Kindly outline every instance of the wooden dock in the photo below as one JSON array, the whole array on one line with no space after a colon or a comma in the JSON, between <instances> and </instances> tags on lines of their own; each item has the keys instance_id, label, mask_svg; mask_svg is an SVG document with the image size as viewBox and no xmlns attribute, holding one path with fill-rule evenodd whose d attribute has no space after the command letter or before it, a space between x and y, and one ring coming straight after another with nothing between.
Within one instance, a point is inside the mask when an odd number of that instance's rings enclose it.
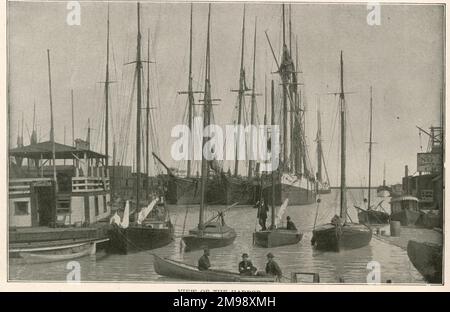
<instances>
[{"instance_id":1,"label":"wooden dock","mask_svg":"<svg viewBox=\"0 0 450 312\"><path fill-rule=\"evenodd\" d=\"M72 240L78 240L82 239L89 240L98 240L107 238L107 231L108 223L102 223L104 222L86 227L68 227L60 228L38 227L14 228L9 229L9 244L21 243L19 244L28 243L33 243L47 241Z\"/></svg>"}]
</instances>

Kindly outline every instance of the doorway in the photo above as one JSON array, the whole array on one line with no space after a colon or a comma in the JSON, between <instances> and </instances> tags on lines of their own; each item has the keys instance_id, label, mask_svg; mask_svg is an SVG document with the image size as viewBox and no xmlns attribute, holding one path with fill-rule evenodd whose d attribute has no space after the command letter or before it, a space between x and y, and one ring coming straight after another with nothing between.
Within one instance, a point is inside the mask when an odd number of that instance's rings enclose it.
<instances>
[{"instance_id":1,"label":"doorway","mask_svg":"<svg viewBox=\"0 0 450 312\"><path fill-rule=\"evenodd\" d=\"M54 222L55 208L55 194L53 186L36 186L35 189L37 205L37 210L39 223L39 226L50 226Z\"/></svg>"}]
</instances>

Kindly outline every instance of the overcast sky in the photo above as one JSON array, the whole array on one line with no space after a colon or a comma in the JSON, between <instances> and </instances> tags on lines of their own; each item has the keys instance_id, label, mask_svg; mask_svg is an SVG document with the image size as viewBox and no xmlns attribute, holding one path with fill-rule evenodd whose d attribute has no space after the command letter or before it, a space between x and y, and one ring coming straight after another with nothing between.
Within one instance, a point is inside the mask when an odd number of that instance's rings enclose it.
<instances>
[{"instance_id":1,"label":"overcast sky","mask_svg":"<svg viewBox=\"0 0 450 312\"><path fill-rule=\"evenodd\" d=\"M292 31L298 39L299 59L303 73L307 103L306 131L310 156L315 167L315 146L317 98L320 94L325 155L332 184L336 184L338 175L337 128L333 131L337 100L325 93L338 91L339 53L343 49L345 89L354 93L347 96L348 114L348 184L361 185L367 179L369 100L369 86L374 86L374 123L373 184L381 184L385 162L387 183L400 183L406 163L412 174L416 169L416 153L420 151L420 141L416 125L426 128L440 123L440 101L443 77L443 5L382 5L381 10L381 25L369 26L366 20L368 12L366 5L342 4L292 4ZM81 25L69 26L66 21L68 11L64 2L37 3L9 2L10 104L10 143L15 147L19 120L23 113L25 122L25 144L29 144L28 133L32 128L33 103L36 103L37 121L41 140L48 140L50 123L48 91L47 48L51 51L52 85L56 140L62 143L66 126L66 144L71 142L70 90L74 89L75 111L75 137L86 137L88 117L91 121L93 145L97 151L104 151L100 136L104 97L103 85L97 82L104 81L106 54L106 24L107 4L82 1L81 6ZM151 97L159 144L159 153L170 166L181 167L170 156L170 132L173 126L182 122L187 98L176 93L187 88L190 4L160 4L141 1L141 19L144 58L147 53L147 31L150 27L151 43L151 61ZM222 99L214 108L217 124L232 124L237 94L229 92L238 86L243 3L217 3L212 6L211 51L213 97ZM123 149L123 142L118 141L130 101L134 66L123 64L134 60L136 52L136 3L125 2L109 4L111 27L111 79L118 82L111 85L112 133ZM264 33L266 29L279 59L281 44L281 4L246 4L245 62L247 85L251 85L254 21L257 16L257 90L264 94L264 79L278 78L273 73L275 66ZM207 4L194 4L194 42L193 61L195 88L202 88L206 33ZM134 142L135 112L131 113L129 142ZM263 96L258 98L259 117L262 121L265 100ZM428 139L422 135L422 145L425 152ZM127 162L131 165L132 157L128 155Z\"/></svg>"}]
</instances>

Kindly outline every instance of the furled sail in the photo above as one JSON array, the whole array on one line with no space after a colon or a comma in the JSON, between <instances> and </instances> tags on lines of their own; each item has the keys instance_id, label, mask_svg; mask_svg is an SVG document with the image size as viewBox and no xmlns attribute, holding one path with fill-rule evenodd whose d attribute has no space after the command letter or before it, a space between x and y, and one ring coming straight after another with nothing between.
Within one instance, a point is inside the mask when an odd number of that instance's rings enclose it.
<instances>
[{"instance_id":1,"label":"furled sail","mask_svg":"<svg viewBox=\"0 0 450 312\"><path fill-rule=\"evenodd\" d=\"M277 226L281 224L282 220L283 217L285 213L288 206L289 199L287 197L280 207L277 214L276 218L276 222Z\"/></svg>"}]
</instances>

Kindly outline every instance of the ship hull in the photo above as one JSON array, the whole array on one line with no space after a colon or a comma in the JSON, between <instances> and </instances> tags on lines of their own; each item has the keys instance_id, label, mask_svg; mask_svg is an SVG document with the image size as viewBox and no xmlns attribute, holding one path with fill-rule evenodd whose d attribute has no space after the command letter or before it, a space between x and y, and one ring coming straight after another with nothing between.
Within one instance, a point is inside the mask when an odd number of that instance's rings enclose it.
<instances>
[{"instance_id":1,"label":"ship hull","mask_svg":"<svg viewBox=\"0 0 450 312\"><path fill-rule=\"evenodd\" d=\"M363 211L359 211L358 214L359 223L366 224L374 225L375 224L389 224L390 219L390 215L387 213L380 211L371 210L369 211L365 210Z\"/></svg>"},{"instance_id":2,"label":"ship hull","mask_svg":"<svg viewBox=\"0 0 450 312\"><path fill-rule=\"evenodd\" d=\"M372 231L364 225L349 223L339 228L332 224L327 224L316 227L313 231L312 244L318 250L339 252L341 250L356 249L368 245L372 237Z\"/></svg>"},{"instance_id":3,"label":"ship hull","mask_svg":"<svg viewBox=\"0 0 450 312\"><path fill-rule=\"evenodd\" d=\"M228 178L225 184L226 188L225 189L225 203L223 204L230 205L235 203L239 203L241 205L247 205L255 203L254 198L255 187L253 186L251 182L245 180L233 178Z\"/></svg>"},{"instance_id":4,"label":"ship hull","mask_svg":"<svg viewBox=\"0 0 450 312\"><path fill-rule=\"evenodd\" d=\"M196 204L200 203L200 178L188 178L174 177L169 180L168 185L167 195L166 197L169 204L187 205Z\"/></svg>"},{"instance_id":5,"label":"ship hull","mask_svg":"<svg viewBox=\"0 0 450 312\"><path fill-rule=\"evenodd\" d=\"M115 226L108 230L109 244L107 250L109 253L122 254L127 254L131 252L135 252L159 248L169 244L173 241L174 233L173 225L169 222L167 222L166 226L162 228L155 228L148 226L138 225L132 224L126 229Z\"/></svg>"},{"instance_id":6,"label":"ship hull","mask_svg":"<svg viewBox=\"0 0 450 312\"><path fill-rule=\"evenodd\" d=\"M206 248L210 249L224 247L229 245L233 243L237 235L234 229L216 222L213 222L206 225L203 231L196 229L190 230L188 235L181 237L185 245L185 251L191 251Z\"/></svg>"},{"instance_id":7,"label":"ship hull","mask_svg":"<svg viewBox=\"0 0 450 312\"><path fill-rule=\"evenodd\" d=\"M280 205L287 199L289 199L289 205L306 205L313 204L316 200L316 193L314 183L310 181L303 177L297 177L293 175L283 174L282 176L275 179L275 205ZM271 180L269 175L267 180L265 184L264 191L270 202L272 202L271 198L272 190Z\"/></svg>"},{"instance_id":8,"label":"ship hull","mask_svg":"<svg viewBox=\"0 0 450 312\"><path fill-rule=\"evenodd\" d=\"M409 258L411 262L414 266L421 274L428 283L442 284L442 245L428 242L421 242L410 240L407 246L407 253Z\"/></svg>"},{"instance_id":9,"label":"ship hull","mask_svg":"<svg viewBox=\"0 0 450 312\"><path fill-rule=\"evenodd\" d=\"M401 225L404 226L415 225L418 221L420 216L420 212L406 209L399 212L393 213L391 215L391 220L396 221L400 221Z\"/></svg>"},{"instance_id":10,"label":"ship hull","mask_svg":"<svg viewBox=\"0 0 450 312\"><path fill-rule=\"evenodd\" d=\"M292 245L296 244L302 240L303 234L298 232L297 230L277 229L273 230L253 232L253 241L254 245L265 248L269 248L288 245Z\"/></svg>"}]
</instances>

